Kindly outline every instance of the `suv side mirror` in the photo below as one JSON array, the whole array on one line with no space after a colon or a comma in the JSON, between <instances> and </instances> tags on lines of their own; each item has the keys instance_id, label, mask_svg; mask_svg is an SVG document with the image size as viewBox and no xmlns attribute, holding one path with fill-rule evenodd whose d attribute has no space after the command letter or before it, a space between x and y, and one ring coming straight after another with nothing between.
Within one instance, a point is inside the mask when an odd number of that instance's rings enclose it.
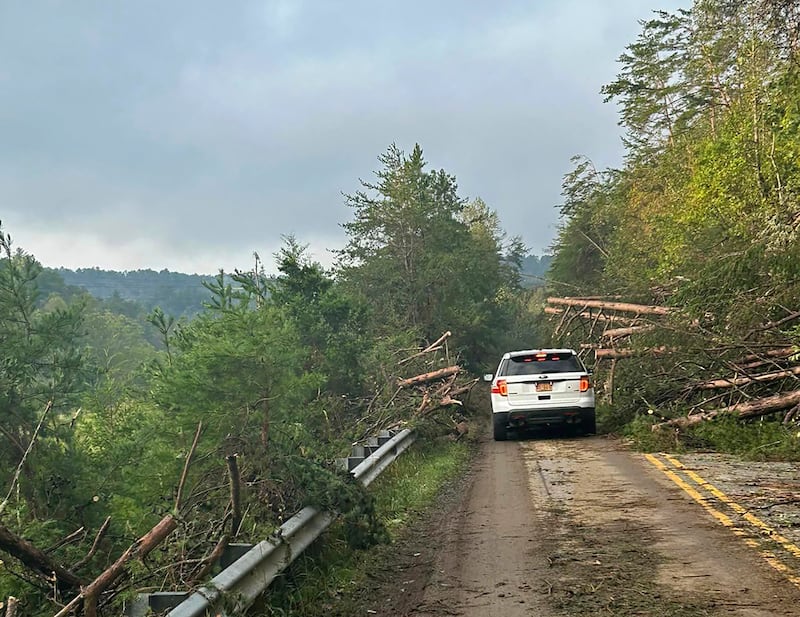
<instances>
[{"instance_id":1,"label":"suv side mirror","mask_svg":"<svg viewBox=\"0 0 800 617\"><path fill-rule=\"evenodd\" d=\"M492 374L484 374L483 376L483 380L486 382L492 382L494 377L494 375Z\"/></svg>"}]
</instances>

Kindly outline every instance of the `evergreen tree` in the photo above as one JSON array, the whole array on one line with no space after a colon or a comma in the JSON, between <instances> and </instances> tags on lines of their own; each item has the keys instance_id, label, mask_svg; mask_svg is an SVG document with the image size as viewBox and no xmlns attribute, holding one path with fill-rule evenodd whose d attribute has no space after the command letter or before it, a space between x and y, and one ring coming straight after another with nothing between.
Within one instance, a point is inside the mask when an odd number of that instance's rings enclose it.
<instances>
[{"instance_id":1,"label":"evergreen tree","mask_svg":"<svg viewBox=\"0 0 800 617\"><path fill-rule=\"evenodd\" d=\"M496 225L484 204L476 203L470 207L458 194L455 178L443 170L427 171L421 148L417 144L408 157L393 144L379 159L382 165L375 183L362 182L362 190L345 198L353 211L354 219L343 225L349 239L345 248L339 252L339 275L347 287L369 304L371 309L371 329L378 337L406 330L421 340L432 341L450 329L470 362L479 361L505 323L502 295L497 292L504 287L518 288L520 259L524 252L516 241L512 244L511 259L504 259Z\"/></svg>"}]
</instances>

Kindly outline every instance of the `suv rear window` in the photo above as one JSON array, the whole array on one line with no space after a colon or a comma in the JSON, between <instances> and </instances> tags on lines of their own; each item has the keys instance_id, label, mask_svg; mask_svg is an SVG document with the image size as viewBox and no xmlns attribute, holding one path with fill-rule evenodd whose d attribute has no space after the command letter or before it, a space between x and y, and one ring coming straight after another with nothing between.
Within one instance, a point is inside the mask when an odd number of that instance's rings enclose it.
<instances>
[{"instance_id":1,"label":"suv rear window","mask_svg":"<svg viewBox=\"0 0 800 617\"><path fill-rule=\"evenodd\" d=\"M502 375L510 376L529 375L534 375L550 373L581 372L585 370L577 356L571 353L534 353L536 354L514 356L505 361L501 371Z\"/></svg>"}]
</instances>

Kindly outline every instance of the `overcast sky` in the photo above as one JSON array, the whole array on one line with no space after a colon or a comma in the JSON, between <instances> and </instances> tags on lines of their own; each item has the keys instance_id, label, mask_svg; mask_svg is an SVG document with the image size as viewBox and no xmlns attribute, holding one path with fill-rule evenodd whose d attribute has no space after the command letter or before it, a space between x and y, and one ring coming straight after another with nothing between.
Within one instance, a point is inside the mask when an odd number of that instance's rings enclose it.
<instances>
[{"instance_id":1,"label":"overcast sky","mask_svg":"<svg viewBox=\"0 0 800 617\"><path fill-rule=\"evenodd\" d=\"M276 0L216 2L203 1L7 0L0 1L0 222L16 245L50 267L98 267L111 270L153 269L205 274L251 268L256 251L271 269L284 235L293 234L326 267L345 240L340 225L352 216L341 195L353 192L380 167L377 158L393 142L408 153L419 142L431 167L456 175L463 198L480 197L497 212L508 235L520 235L534 254L545 253L556 235L561 181L574 154L587 155L600 167L619 165L622 151L615 107L604 103L598 90L618 72L617 58L639 33L638 20L648 18L653 10L691 6L690 0L404 0Z\"/></svg>"}]
</instances>

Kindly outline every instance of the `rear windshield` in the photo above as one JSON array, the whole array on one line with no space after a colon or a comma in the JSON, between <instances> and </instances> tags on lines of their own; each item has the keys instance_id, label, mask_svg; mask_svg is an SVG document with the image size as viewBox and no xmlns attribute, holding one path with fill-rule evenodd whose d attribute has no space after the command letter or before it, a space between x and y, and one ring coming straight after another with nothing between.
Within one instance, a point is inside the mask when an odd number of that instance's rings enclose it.
<instances>
[{"instance_id":1,"label":"rear windshield","mask_svg":"<svg viewBox=\"0 0 800 617\"><path fill-rule=\"evenodd\" d=\"M539 353L537 354L515 356L504 361L500 374L508 376L531 375L572 372L581 372L585 370L577 356L570 353L551 353L545 354Z\"/></svg>"}]
</instances>

